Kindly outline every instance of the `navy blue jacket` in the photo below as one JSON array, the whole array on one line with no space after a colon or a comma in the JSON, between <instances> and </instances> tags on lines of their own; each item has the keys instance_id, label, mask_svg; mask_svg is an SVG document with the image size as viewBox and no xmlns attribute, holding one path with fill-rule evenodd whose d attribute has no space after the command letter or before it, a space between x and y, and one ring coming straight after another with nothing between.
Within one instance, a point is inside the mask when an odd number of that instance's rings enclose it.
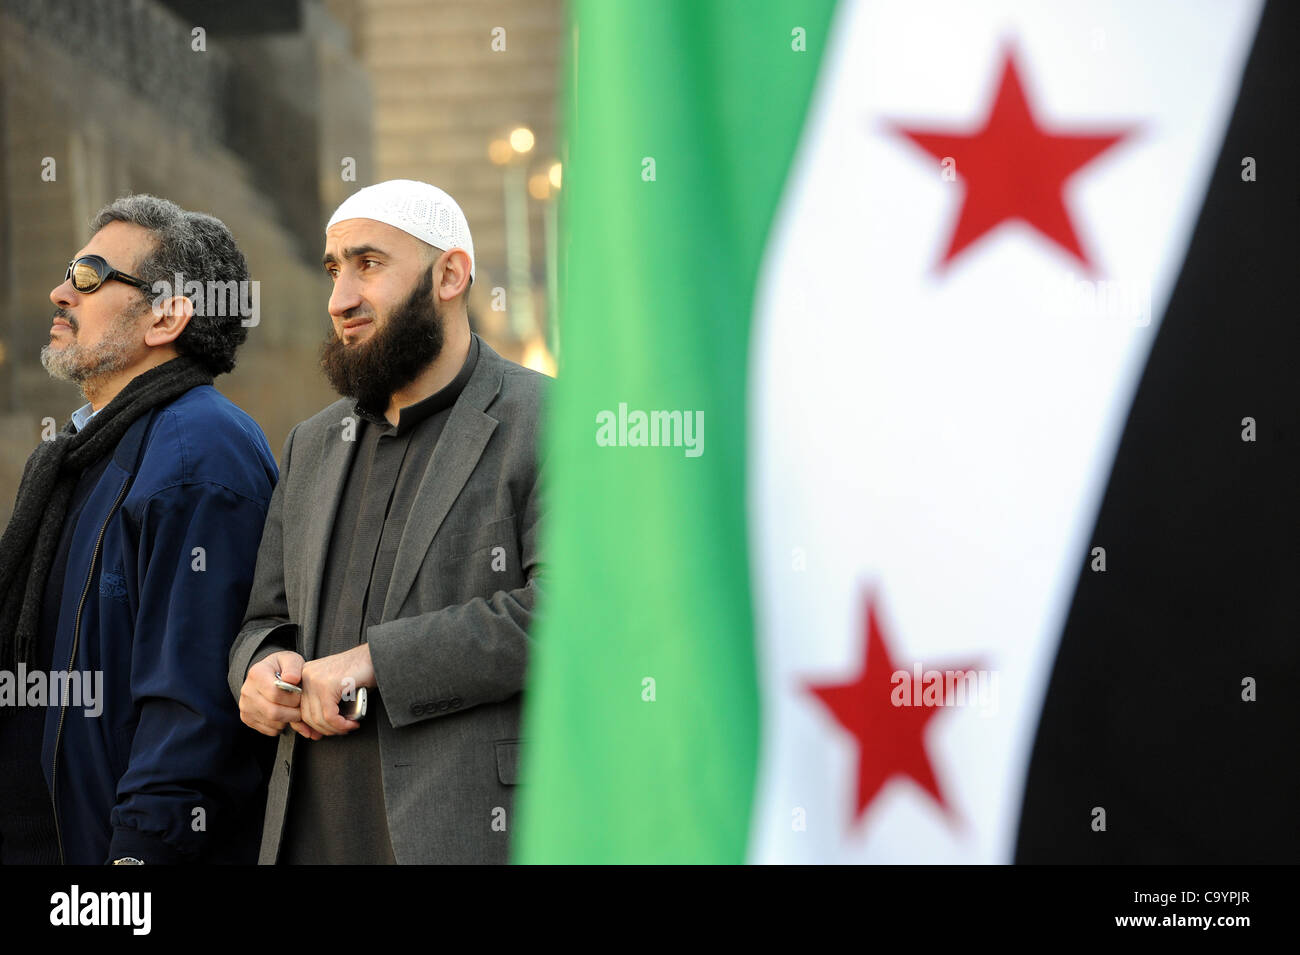
<instances>
[{"instance_id":1,"label":"navy blue jacket","mask_svg":"<svg viewBox=\"0 0 1300 955\"><path fill-rule=\"evenodd\" d=\"M128 855L149 862L256 862L273 741L243 726L226 684L227 656L246 607L267 508L278 474L267 440L255 421L210 386L199 386L138 419L125 434L86 501L75 530L64 578L52 669L102 673L101 712L51 699L43 736L42 767L53 798L62 858L68 864L99 864Z\"/></svg>"}]
</instances>

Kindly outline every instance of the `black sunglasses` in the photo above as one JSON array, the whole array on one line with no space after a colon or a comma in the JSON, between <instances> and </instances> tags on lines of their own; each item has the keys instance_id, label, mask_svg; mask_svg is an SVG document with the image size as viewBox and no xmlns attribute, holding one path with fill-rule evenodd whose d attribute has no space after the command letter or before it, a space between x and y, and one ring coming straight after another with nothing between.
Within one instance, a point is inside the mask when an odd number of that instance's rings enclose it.
<instances>
[{"instance_id":1,"label":"black sunglasses","mask_svg":"<svg viewBox=\"0 0 1300 955\"><path fill-rule=\"evenodd\" d=\"M81 293L89 293L95 291L105 282L112 280L118 280L146 291L151 290L151 285L135 277L111 267L104 258L97 255L89 254L78 257L68 264L65 281L71 278L74 289Z\"/></svg>"}]
</instances>

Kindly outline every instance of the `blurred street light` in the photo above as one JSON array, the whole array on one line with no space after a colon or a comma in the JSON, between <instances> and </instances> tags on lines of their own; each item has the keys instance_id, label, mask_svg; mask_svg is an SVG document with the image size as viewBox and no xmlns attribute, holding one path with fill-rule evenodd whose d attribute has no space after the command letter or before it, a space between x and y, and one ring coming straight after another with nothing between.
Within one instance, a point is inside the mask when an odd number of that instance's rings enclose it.
<instances>
[{"instance_id":1,"label":"blurred street light","mask_svg":"<svg viewBox=\"0 0 1300 955\"><path fill-rule=\"evenodd\" d=\"M521 364L529 368L550 376L555 377L557 370L557 364L541 337L537 336L527 344L521 357Z\"/></svg>"},{"instance_id":2,"label":"blurred street light","mask_svg":"<svg viewBox=\"0 0 1300 955\"><path fill-rule=\"evenodd\" d=\"M551 188L549 179L547 175L543 173L539 173L530 177L528 181L528 190L530 195L537 200L546 200L550 195Z\"/></svg>"},{"instance_id":3,"label":"blurred street light","mask_svg":"<svg viewBox=\"0 0 1300 955\"><path fill-rule=\"evenodd\" d=\"M521 126L516 128L511 132L509 137L510 145L515 151L521 154L525 154L532 150L535 143L535 138L533 132L527 127Z\"/></svg>"}]
</instances>

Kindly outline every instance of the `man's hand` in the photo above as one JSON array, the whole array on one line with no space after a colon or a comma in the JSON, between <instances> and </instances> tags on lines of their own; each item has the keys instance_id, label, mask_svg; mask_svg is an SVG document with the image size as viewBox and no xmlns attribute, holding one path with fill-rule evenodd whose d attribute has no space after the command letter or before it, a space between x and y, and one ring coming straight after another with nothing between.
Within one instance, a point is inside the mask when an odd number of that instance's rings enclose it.
<instances>
[{"instance_id":1,"label":"man's hand","mask_svg":"<svg viewBox=\"0 0 1300 955\"><path fill-rule=\"evenodd\" d=\"M275 687L276 673L286 683L300 685L304 668L304 658L294 651L279 651L269 655L249 668L241 690L239 705L241 721L260 733L270 736L278 736L287 725L308 739L320 739L321 735L303 721L301 710L302 695Z\"/></svg>"},{"instance_id":2,"label":"man's hand","mask_svg":"<svg viewBox=\"0 0 1300 955\"><path fill-rule=\"evenodd\" d=\"M309 729L320 735L342 735L357 729L361 723L339 716L339 703L345 692L353 694L361 687L374 688L375 678L368 644L362 644L351 650L311 661L301 667L302 680L301 717Z\"/></svg>"}]
</instances>

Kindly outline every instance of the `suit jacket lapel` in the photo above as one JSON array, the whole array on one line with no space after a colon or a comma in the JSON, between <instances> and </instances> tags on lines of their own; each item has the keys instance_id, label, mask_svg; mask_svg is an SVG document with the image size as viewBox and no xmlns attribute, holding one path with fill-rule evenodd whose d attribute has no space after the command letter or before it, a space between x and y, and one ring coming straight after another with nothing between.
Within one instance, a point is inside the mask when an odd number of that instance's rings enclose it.
<instances>
[{"instance_id":1,"label":"suit jacket lapel","mask_svg":"<svg viewBox=\"0 0 1300 955\"><path fill-rule=\"evenodd\" d=\"M318 619L326 555L331 542L334 522L357 445L357 440L344 440L342 432L345 413L327 428L318 463L315 484L319 491L315 498L320 504L310 508L303 536L305 585L304 602L301 615L301 634L304 646L303 655L305 659L313 659L317 636Z\"/></svg>"},{"instance_id":2,"label":"suit jacket lapel","mask_svg":"<svg viewBox=\"0 0 1300 955\"><path fill-rule=\"evenodd\" d=\"M480 338L478 360L471 378L455 404L429 461L400 540L381 620L393 620L412 588L425 555L451 507L474 469L499 421L484 412L498 393L502 382L504 361Z\"/></svg>"}]
</instances>

